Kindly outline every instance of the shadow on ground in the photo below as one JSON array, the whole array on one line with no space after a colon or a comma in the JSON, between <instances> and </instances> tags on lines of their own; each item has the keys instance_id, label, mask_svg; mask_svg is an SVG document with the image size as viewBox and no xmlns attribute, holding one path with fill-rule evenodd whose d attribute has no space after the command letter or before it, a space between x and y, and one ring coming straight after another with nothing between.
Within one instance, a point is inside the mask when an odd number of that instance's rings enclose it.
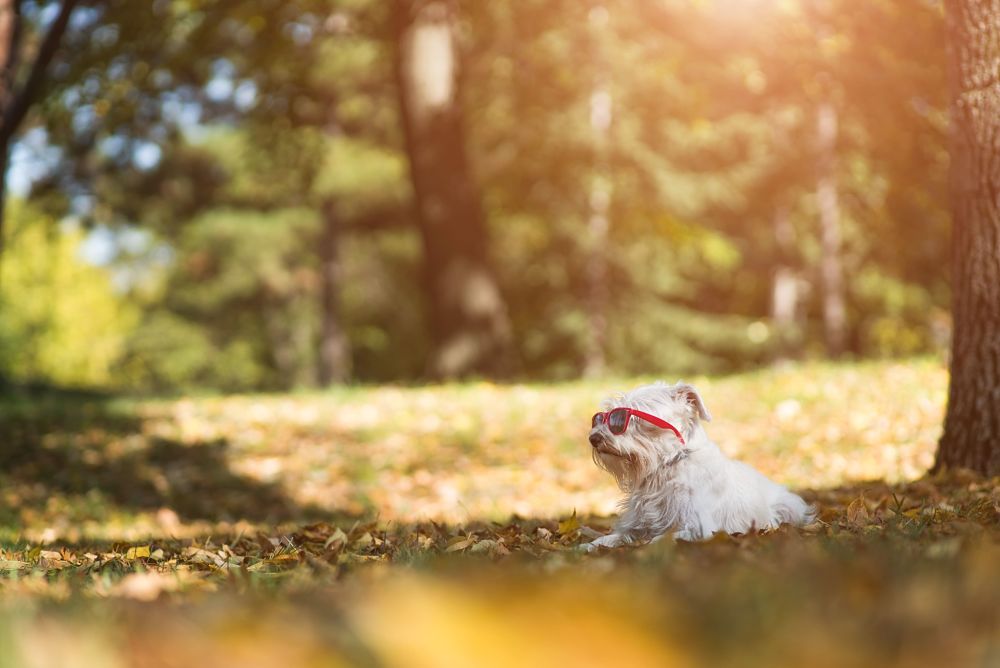
<instances>
[{"instance_id":1,"label":"shadow on ground","mask_svg":"<svg viewBox=\"0 0 1000 668\"><path fill-rule=\"evenodd\" d=\"M0 394L0 525L15 527L52 522L114 521L115 517L155 511L180 521L231 522L241 520L272 523L321 517L325 514L317 508L300 506L277 486L232 471L227 440L181 442L148 434L143 421L128 404L109 396L41 388Z\"/></svg>"}]
</instances>

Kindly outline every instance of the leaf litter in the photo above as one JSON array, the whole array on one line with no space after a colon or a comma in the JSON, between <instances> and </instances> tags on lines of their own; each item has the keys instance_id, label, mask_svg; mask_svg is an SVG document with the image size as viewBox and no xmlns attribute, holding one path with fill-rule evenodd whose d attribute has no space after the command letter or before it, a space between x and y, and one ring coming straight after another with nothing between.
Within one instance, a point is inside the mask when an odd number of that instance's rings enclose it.
<instances>
[{"instance_id":1,"label":"leaf litter","mask_svg":"<svg viewBox=\"0 0 1000 668\"><path fill-rule=\"evenodd\" d=\"M605 533L612 525L616 491L596 470L581 444L586 428L578 426L602 389L595 385L504 387L481 385L439 389L380 388L339 395L183 400L142 405L142 437L122 450L113 436L94 456L103 464L116 465L117 457L137 452L141 466L127 469L143 480L163 476L159 488L166 491L144 510L88 501L92 517L82 528L58 523L59 514L79 503L65 488L52 490L45 506L9 504L27 482L8 473L2 490L9 506L23 511L0 546L0 665L55 665L61 649L86 642L105 663L65 665L141 665L143 667L240 660L240 665L458 665L474 651L482 664L597 663L628 655L629 665L989 665L1000 657L1000 481L960 471L924 476L943 405L944 377L934 364L812 368L707 382L720 405L736 405L735 396L756 396L770 419L754 418L752 406L733 410L738 425L712 431L727 451L804 490L807 499L819 508L812 526L719 537L699 545L669 541L583 555L579 545ZM179 440L185 449L224 442L227 469L206 481L192 468L144 454L152 438ZM241 484L289 500L290 515L245 518ZM199 512L202 506L171 502L185 489L220 503L228 516ZM879 383L922 382L922 391L874 392ZM252 487L258 458L281 460L261 470L271 487ZM47 447L67 448L64 434L50 434ZM554 408L544 421L529 409L536 406ZM842 456L844 465L831 474L825 467ZM826 427L834 419L846 425L839 432ZM465 416L449 426L449 411ZM158 488L125 484L123 490Z\"/></svg>"}]
</instances>

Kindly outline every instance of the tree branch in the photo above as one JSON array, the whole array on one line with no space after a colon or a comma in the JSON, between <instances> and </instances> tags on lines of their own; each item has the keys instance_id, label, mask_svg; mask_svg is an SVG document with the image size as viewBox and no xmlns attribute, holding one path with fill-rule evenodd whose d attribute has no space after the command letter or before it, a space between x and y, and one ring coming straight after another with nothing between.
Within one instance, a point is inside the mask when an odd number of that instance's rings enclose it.
<instances>
[{"instance_id":1,"label":"tree branch","mask_svg":"<svg viewBox=\"0 0 1000 668\"><path fill-rule=\"evenodd\" d=\"M17 69L19 63L22 26L21 8L22 0L3 0L0 4L0 13L4 14L0 19L0 36L4 47L0 54L0 105L7 104L11 98Z\"/></svg>"},{"instance_id":2,"label":"tree branch","mask_svg":"<svg viewBox=\"0 0 1000 668\"><path fill-rule=\"evenodd\" d=\"M23 85L3 111L0 123L0 146L7 146L14 134L21 124L42 85L46 69L56 53L72 12L79 0L63 0L58 15L50 27L36 55L28 76Z\"/></svg>"}]
</instances>

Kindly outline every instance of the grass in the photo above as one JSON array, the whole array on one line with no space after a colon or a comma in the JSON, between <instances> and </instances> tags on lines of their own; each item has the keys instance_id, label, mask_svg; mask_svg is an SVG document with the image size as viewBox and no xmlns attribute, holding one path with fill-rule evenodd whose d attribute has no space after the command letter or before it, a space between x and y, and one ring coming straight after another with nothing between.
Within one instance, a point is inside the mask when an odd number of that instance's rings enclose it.
<instances>
[{"instance_id":1,"label":"grass","mask_svg":"<svg viewBox=\"0 0 1000 668\"><path fill-rule=\"evenodd\" d=\"M695 379L716 419L708 431L728 453L799 489L821 508L820 521L810 527L686 544L670 542L585 556L573 548L611 525L618 492L590 461L586 436L589 416L601 398L638 380L502 386L483 383L418 388L374 387L289 395L193 398L167 401L110 401L99 396L0 401L0 666L167 666L208 663L244 665L592 665L1000 665L1000 483L960 472L927 479L944 407L946 373L936 360L844 365L812 364L729 377Z\"/></svg>"}]
</instances>

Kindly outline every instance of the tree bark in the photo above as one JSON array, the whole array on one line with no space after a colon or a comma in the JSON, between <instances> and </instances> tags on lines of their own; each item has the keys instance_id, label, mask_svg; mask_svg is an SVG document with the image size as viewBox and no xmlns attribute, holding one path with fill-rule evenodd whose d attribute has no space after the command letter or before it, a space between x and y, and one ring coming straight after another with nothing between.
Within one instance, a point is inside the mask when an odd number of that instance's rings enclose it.
<instances>
[{"instance_id":1,"label":"tree bark","mask_svg":"<svg viewBox=\"0 0 1000 668\"><path fill-rule=\"evenodd\" d=\"M840 223L839 200L836 179L836 146L838 130L838 120L836 110L830 102L821 102L817 111L817 131L819 154L818 160L817 199L821 232L821 263L820 267L823 291L822 298L825 343L828 357L837 358L844 352L846 321L843 272L841 255L842 237Z\"/></svg>"},{"instance_id":2,"label":"tree bark","mask_svg":"<svg viewBox=\"0 0 1000 668\"><path fill-rule=\"evenodd\" d=\"M21 16L21 0L0 0L0 112L9 107L14 94L14 82L19 59L22 27ZM6 194L6 173L9 161L10 146L8 141L0 141L0 258L3 253L5 237L4 231Z\"/></svg>"},{"instance_id":3,"label":"tree bark","mask_svg":"<svg viewBox=\"0 0 1000 668\"><path fill-rule=\"evenodd\" d=\"M610 228L611 180L608 173L607 153L613 114L613 99L611 91L609 68L603 46L604 36L609 20L609 12L603 4L597 4L591 8L588 19L593 46L594 82L590 99L590 124L595 158L589 197L588 240L590 247L587 269L588 287L587 303L588 331L584 376L599 377L605 373L607 366L606 356L609 291L607 283L608 267L606 249Z\"/></svg>"},{"instance_id":4,"label":"tree bark","mask_svg":"<svg viewBox=\"0 0 1000 668\"><path fill-rule=\"evenodd\" d=\"M298 381L298 357L294 339L287 320L281 312L283 307L288 305L286 300L271 299L263 315L272 357L280 378L279 385L285 389L291 389L295 387Z\"/></svg>"},{"instance_id":5,"label":"tree bark","mask_svg":"<svg viewBox=\"0 0 1000 668\"><path fill-rule=\"evenodd\" d=\"M349 380L351 372L350 346L340 321L339 293L342 277L342 271L340 259L340 228L335 208L332 202L327 202L322 209L323 218L319 252L320 264L320 296L321 324L319 354L319 383L324 387Z\"/></svg>"},{"instance_id":6,"label":"tree bark","mask_svg":"<svg viewBox=\"0 0 1000 668\"><path fill-rule=\"evenodd\" d=\"M424 250L424 272L428 319L434 347L427 365L429 373L436 377L454 377L480 373L493 375L504 374L510 367L510 328L506 307L489 261L486 221L479 192L475 186L466 152L460 90L459 54L455 31L456 8L451 0L395 0L397 50L396 74L414 194L414 202Z\"/></svg>"},{"instance_id":7,"label":"tree bark","mask_svg":"<svg viewBox=\"0 0 1000 668\"><path fill-rule=\"evenodd\" d=\"M775 361L780 363L794 356L793 347L798 337L798 318L800 298L800 278L793 259L796 255L795 231L787 207L778 205L773 215L773 225L777 254L777 260L773 276L771 307L771 319L777 336L778 346L775 352Z\"/></svg>"},{"instance_id":8,"label":"tree bark","mask_svg":"<svg viewBox=\"0 0 1000 668\"><path fill-rule=\"evenodd\" d=\"M22 0L0 0L0 163L3 170L0 174L0 181L5 181L12 141L30 108L35 102L43 85L47 68L58 48L78 0L64 0L40 44L22 84L15 90L21 58L21 34L23 30L21 11ZM4 232L4 216L6 188L4 183L0 188L0 256L2 256Z\"/></svg>"},{"instance_id":9,"label":"tree bark","mask_svg":"<svg viewBox=\"0 0 1000 668\"><path fill-rule=\"evenodd\" d=\"M953 216L953 335L950 367L951 375L947 410L934 470L963 466L987 475L1000 475L1000 69L1000 0L947 0L946 6L949 40L951 87L951 204Z\"/></svg>"}]
</instances>

